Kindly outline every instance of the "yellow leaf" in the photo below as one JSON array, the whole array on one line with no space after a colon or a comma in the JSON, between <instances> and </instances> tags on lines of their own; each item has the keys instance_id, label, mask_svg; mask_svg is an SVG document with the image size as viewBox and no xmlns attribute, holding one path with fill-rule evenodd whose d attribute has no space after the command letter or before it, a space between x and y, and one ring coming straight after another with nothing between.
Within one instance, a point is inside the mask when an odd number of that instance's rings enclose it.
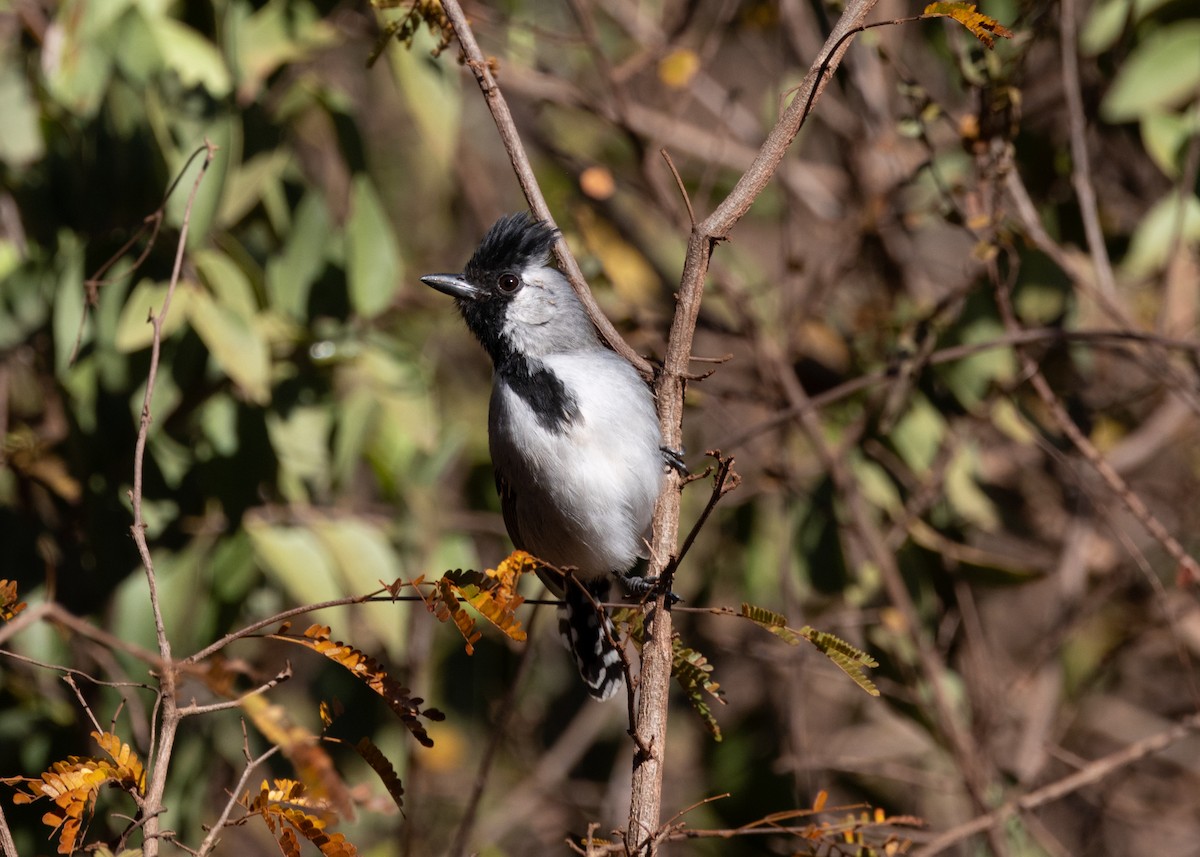
<instances>
[{"instance_id":1,"label":"yellow leaf","mask_svg":"<svg viewBox=\"0 0 1200 857\"><path fill-rule=\"evenodd\" d=\"M606 275L623 302L643 306L648 304L658 296L660 280L653 267L635 247L626 242L610 224L597 217L579 217L577 223L588 251L598 259Z\"/></svg>"},{"instance_id":2,"label":"yellow leaf","mask_svg":"<svg viewBox=\"0 0 1200 857\"><path fill-rule=\"evenodd\" d=\"M680 48L673 51L660 60L658 70L660 79L666 86L677 89L686 87L701 67L698 55L692 50Z\"/></svg>"},{"instance_id":3,"label":"yellow leaf","mask_svg":"<svg viewBox=\"0 0 1200 857\"><path fill-rule=\"evenodd\" d=\"M959 2L935 2L927 5L921 16L926 18L937 17L949 17L964 25L982 44L991 49L994 45L995 36L1011 40L1013 33L993 18L977 12L974 4Z\"/></svg>"}]
</instances>

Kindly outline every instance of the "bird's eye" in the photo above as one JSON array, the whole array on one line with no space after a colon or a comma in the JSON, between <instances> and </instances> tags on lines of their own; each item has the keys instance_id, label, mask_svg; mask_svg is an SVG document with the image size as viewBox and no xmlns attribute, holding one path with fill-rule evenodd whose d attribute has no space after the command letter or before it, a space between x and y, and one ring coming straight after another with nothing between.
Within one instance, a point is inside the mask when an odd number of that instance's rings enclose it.
<instances>
[{"instance_id":1,"label":"bird's eye","mask_svg":"<svg viewBox=\"0 0 1200 857\"><path fill-rule=\"evenodd\" d=\"M518 290L521 285L520 279L514 274L509 271L500 275L497 281L497 286L502 293L511 294Z\"/></svg>"}]
</instances>

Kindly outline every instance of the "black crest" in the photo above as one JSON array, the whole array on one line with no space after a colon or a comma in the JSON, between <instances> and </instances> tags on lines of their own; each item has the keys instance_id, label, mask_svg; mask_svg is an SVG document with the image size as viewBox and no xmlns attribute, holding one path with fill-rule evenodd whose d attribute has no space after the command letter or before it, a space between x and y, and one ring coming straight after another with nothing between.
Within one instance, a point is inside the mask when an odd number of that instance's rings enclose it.
<instances>
[{"instance_id":1,"label":"black crest","mask_svg":"<svg viewBox=\"0 0 1200 857\"><path fill-rule=\"evenodd\" d=\"M507 270L518 271L531 261L546 257L558 237L558 231L545 222L536 220L528 213L522 212L501 217L487 232L464 270L465 277L473 283L490 285L493 276Z\"/></svg>"}]
</instances>

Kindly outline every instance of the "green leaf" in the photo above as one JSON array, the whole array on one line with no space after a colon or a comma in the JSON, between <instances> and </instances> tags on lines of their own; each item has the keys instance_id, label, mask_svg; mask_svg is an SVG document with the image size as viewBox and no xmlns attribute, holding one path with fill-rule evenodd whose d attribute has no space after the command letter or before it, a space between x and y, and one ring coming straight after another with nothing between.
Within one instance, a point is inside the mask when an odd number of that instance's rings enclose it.
<instances>
[{"instance_id":1,"label":"green leaf","mask_svg":"<svg viewBox=\"0 0 1200 857\"><path fill-rule=\"evenodd\" d=\"M114 0L98 3L87 0L69 0L60 5L53 24L60 39L56 50L44 52L43 78L48 94L61 106L79 117L90 118L98 112L109 85L114 63L114 54L120 50L118 22L135 0Z\"/></svg>"},{"instance_id":2,"label":"green leaf","mask_svg":"<svg viewBox=\"0 0 1200 857\"><path fill-rule=\"evenodd\" d=\"M944 480L946 499L957 514L974 526L985 532L991 532L999 529L1000 517L995 505L989 496L980 488L977 478L980 468L980 456L974 443L965 443L957 450L945 473Z\"/></svg>"},{"instance_id":3,"label":"green leaf","mask_svg":"<svg viewBox=\"0 0 1200 857\"><path fill-rule=\"evenodd\" d=\"M1016 374L1016 362L1013 350L1006 348L991 348L938 368L938 373L961 403L969 409L981 405L987 397L989 391L996 382L1011 380ZM964 344L994 341L1005 333L1003 327L996 319L981 317L970 321L962 330L959 339Z\"/></svg>"},{"instance_id":4,"label":"green leaf","mask_svg":"<svg viewBox=\"0 0 1200 857\"><path fill-rule=\"evenodd\" d=\"M1177 179L1181 174L1188 143L1192 137L1200 133L1200 101L1184 114L1168 113L1150 113L1143 116L1140 125L1143 144L1156 165L1170 178Z\"/></svg>"},{"instance_id":5,"label":"green leaf","mask_svg":"<svg viewBox=\"0 0 1200 857\"><path fill-rule=\"evenodd\" d=\"M758 606L743 602L741 606L741 615L783 640L790 645L798 645L802 637L787 627L786 619L783 615Z\"/></svg>"},{"instance_id":6,"label":"green leaf","mask_svg":"<svg viewBox=\"0 0 1200 857\"><path fill-rule=\"evenodd\" d=\"M297 527L273 526L256 517L248 517L245 528L250 537L256 558L270 577L285 589L296 603L305 604L336 599L343 596L335 562L315 534L307 529Z\"/></svg>"},{"instance_id":7,"label":"green leaf","mask_svg":"<svg viewBox=\"0 0 1200 857\"><path fill-rule=\"evenodd\" d=\"M924 395L914 392L910 397L905 411L892 430L890 438L900 456L917 475L925 474L932 465L946 433L946 421Z\"/></svg>"},{"instance_id":8,"label":"green leaf","mask_svg":"<svg viewBox=\"0 0 1200 857\"><path fill-rule=\"evenodd\" d=\"M272 309L289 314L293 318L307 320L307 304L312 283L318 278L325 267L328 247L333 230L332 222L320 191L310 190L301 200L295 211L290 232L282 252L268 260L266 270L266 285Z\"/></svg>"},{"instance_id":9,"label":"green leaf","mask_svg":"<svg viewBox=\"0 0 1200 857\"><path fill-rule=\"evenodd\" d=\"M722 741L722 734L708 701L709 697L725 705L725 700L719 684L712 679L711 675L713 667L702 654L695 650L684 646L678 637L673 637L672 642L672 675L683 690L689 703L696 712L715 741Z\"/></svg>"},{"instance_id":10,"label":"green leaf","mask_svg":"<svg viewBox=\"0 0 1200 857\"><path fill-rule=\"evenodd\" d=\"M1121 264L1122 276L1134 279L1151 276L1160 271L1166 263L1169 254L1182 241L1184 245L1200 242L1200 198L1191 193L1182 197L1172 192L1155 204L1138 225L1131 238L1129 248Z\"/></svg>"},{"instance_id":11,"label":"green leaf","mask_svg":"<svg viewBox=\"0 0 1200 857\"><path fill-rule=\"evenodd\" d=\"M439 179L450 176L458 147L462 108L461 76L445 63L431 63L427 54L437 42L427 30L423 29L414 37L414 47L410 50L389 50L387 54L397 83L423 142L426 155L422 159Z\"/></svg>"},{"instance_id":12,"label":"green leaf","mask_svg":"<svg viewBox=\"0 0 1200 857\"><path fill-rule=\"evenodd\" d=\"M249 16L231 16L231 21L238 81L238 100L244 104L256 100L270 75L282 65L300 60L312 50L336 40L336 32L329 24L317 18L311 5L296 3L291 0L272 0Z\"/></svg>"},{"instance_id":13,"label":"green leaf","mask_svg":"<svg viewBox=\"0 0 1200 857\"><path fill-rule=\"evenodd\" d=\"M402 273L399 255L392 227L368 177L361 175L354 180L351 199L351 213L346 229L347 255L346 264L350 301L356 312L369 319L388 308Z\"/></svg>"},{"instance_id":14,"label":"green leaf","mask_svg":"<svg viewBox=\"0 0 1200 857\"><path fill-rule=\"evenodd\" d=\"M252 402L262 405L270 401L270 361L267 343L250 321L233 307L217 302L205 291L197 289L193 294L188 308L189 321L205 344L215 362L246 396Z\"/></svg>"},{"instance_id":15,"label":"green leaf","mask_svg":"<svg viewBox=\"0 0 1200 857\"><path fill-rule=\"evenodd\" d=\"M175 72L186 87L203 87L213 98L221 99L232 90L232 80L224 59L216 45L194 29L172 18L162 15L155 15L147 20L167 67Z\"/></svg>"},{"instance_id":16,"label":"green leaf","mask_svg":"<svg viewBox=\"0 0 1200 857\"><path fill-rule=\"evenodd\" d=\"M44 153L44 143L39 122L39 112L28 83L14 62L6 61L0 67L0 116L4 116L4 131L0 136L0 161L12 167L21 168L40 160Z\"/></svg>"},{"instance_id":17,"label":"green leaf","mask_svg":"<svg viewBox=\"0 0 1200 857\"><path fill-rule=\"evenodd\" d=\"M849 456L852 473L859 485L863 495L871 504L880 509L897 513L903 510L903 501L896 486L886 471L877 463L866 458L861 454L856 453Z\"/></svg>"},{"instance_id":18,"label":"green leaf","mask_svg":"<svg viewBox=\"0 0 1200 857\"><path fill-rule=\"evenodd\" d=\"M322 492L327 488L329 477L329 461L328 442L332 418L330 411L327 407L317 405L291 408L286 418L274 413L268 414L266 420L269 438L279 460L281 471L281 490L292 502L306 501L305 483L312 483Z\"/></svg>"},{"instance_id":19,"label":"green leaf","mask_svg":"<svg viewBox=\"0 0 1200 857\"><path fill-rule=\"evenodd\" d=\"M282 148L257 155L234 169L226 192L221 200L215 223L222 228L232 228L252 209L261 202L268 188L279 184L293 156Z\"/></svg>"},{"instance_id":20,"label":"green leaf","mask_svg":"<svg viewBox=\"0 0 1200 857\"><path fill-rule=\"evenodd\" d=\"M833 634L817 630L806 625L797 633L816 647L841 669L865 691L872 696L879 696L878 689L863 671L863 667L874 668L878 667L878 663L873 657Z\"/></svg>"},{"instance_id":21,"label":"green leaf","mask_svg":"<svg viewBox=\"0 0 1200 857\"><path fill-rule=\"evenodd\" d=\"M1079 35L1079 42L1082 53L1086 56L1094 56L1111 48L1126 29L1126 24L1136 24L1158 8L1173 0L1107 0L1097 4L1091 9Z\"/></svg>"},{"instance_id":22,"label":"green leaf","mask_svg":"<svg viewBox=\"0 0 1200 857\"><path fill-rule=\"evenodd\" d=\"M312 522L312 530L333 560L343 583L341 589L344 594L363 594L379 589L379 581L391 582L403 576L402 568L395 549L381 528L365 520L349 517L332 519L320 519ZM395 610L388 605L365 604L355 607L360 619L368 624L378 640L385 643L390 651L400 651L407 622L398 619Z\"/></svg>"},{"instance_id":23,"label":"green leaf","mask_svg":"<svg viewBox=\"0 0 1200 857\"><path fill-rule=\"evenodd\" d=\"M196 251L191 257L201 276L202 281L209 287L218 303L233 310L245 319L253 319L258 311L258 302L249 279L241 268L225 253L212 249L204 248Z\"/></svg>"},{"instance_id":24,"label":"green leaf","mask_svg":"<svg viewBox=\"0 0 1200 857\"><path fill-rule=\"evenodd\" d=\"M55 290L53 316L56 374L65 371L83 320L86 304L83 282L84 253L82 244L76 233L64 231L60 234L55 261L60 273Z\"/></svg>"},{"instance_id":25,"label":"green leaf","mask_svg":"<svg viewBox=\"0 0 1200 857\"><path fill-rule=\"evenodd\" d=\"M1117 74L1109 90L1101 101L1100 114L1104 120L1114 123L1133 121L1149 114L1163 112L1195 100L1200 86L1200 21L1193 20L1176 22L1159 30L1135 47Z\"/></svg>"},{"instance_id":26,"label":"green leaf","mask_svg":"<svg viewBox=\"0 0 1200 857\"><path fill-rule=\"evenodd\" d=\"M137 284L126 301L117 324L114 345L119 352L130 353L150 346L153 340L153 329L148 317L160 314L168 289L168 284L143 280ZM179 283L163 325L163 339L168 338L183 325L188 313L188 306L194 292L186 283Z\"/></svg>"}]
</instances>

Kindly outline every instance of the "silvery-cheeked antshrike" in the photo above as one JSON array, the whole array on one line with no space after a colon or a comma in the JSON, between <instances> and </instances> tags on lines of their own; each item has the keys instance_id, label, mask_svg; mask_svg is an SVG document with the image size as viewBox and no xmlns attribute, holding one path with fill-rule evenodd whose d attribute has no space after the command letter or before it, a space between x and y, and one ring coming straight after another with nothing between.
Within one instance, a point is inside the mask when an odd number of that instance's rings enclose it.
<instances>
[{"instance_id":1,"label":"silvery-cheeked antshrike","mask_svg":"<svg viewBox=\"0 0 1200 857\"><path fill-rule=\"evenodd\" d=\"M677 455L664 451L651 391L629 362L604 346L570 283L549 261L558 231L522 212L502 218L492 226L461 273L423 276L423 283L454 297L467 325L490 355L494 368L489 420L489 443L505 524L514 545L560 568L573 567L575 581L543 580L565 600L558 624L590 694L601 701L614 695L623 683L620 659L608 637L614 632L606 614L599 614L584 590L599 603L607 600L612 577L635 582L634 590L645 590L644 580L626 577L639 558L646 556L651 518L664 475L664 461L678 465Z\"/></svg>"}]
</instances>

